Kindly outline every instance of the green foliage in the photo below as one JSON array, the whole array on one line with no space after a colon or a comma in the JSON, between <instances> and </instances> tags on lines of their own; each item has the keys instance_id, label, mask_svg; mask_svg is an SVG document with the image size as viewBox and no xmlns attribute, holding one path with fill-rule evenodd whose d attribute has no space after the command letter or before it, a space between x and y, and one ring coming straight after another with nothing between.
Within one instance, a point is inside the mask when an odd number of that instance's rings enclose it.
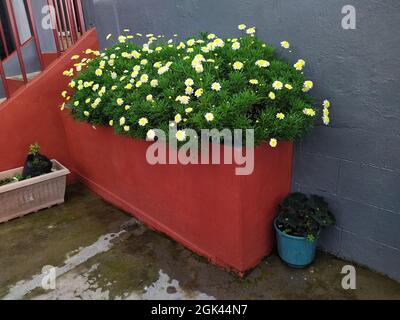
<instances>
[{"instance_id":1,"label":"green foliage","mask_svg":"<svg viewBox=\"0 0 400 320\"><path fill-rule=\"evenodd\" d=\"M8 178L0 180L0 187L8 184L14 182L13 178Z\"/></svg>"},{"instance_id":2,"label":"green foliage","mask_svg":"<svg viewBox=\"0 0 400 320\"><path fill-rule=\"evenodd\" d=\"M40 145L37 143L35 143L29 146L29 155L35 156L39 155L40 151Z\"/></svg>"},{"instance_id":3,"label":"green foliage","mask_svg":"<svg viewBox=\"0 0 400 320\"><path fill-rule=\"evenodd\" d=\"M86 57L75 65L80 71L71 70L64 73L74 77L63 96L72 95L68 100L74 118L95 125L111 125L117 133L143 139L151 128L167 130L171 121L179 114L183 119L175 124L178 130L193 129L197 131L208 128L225 129L254 129L257 144L273 138L279 140L294 140L302 138L315 124L316 118L323 111L313 107L314 101L303 89L306 78L302 72L277 56L274 48L249 34L237 39L222 39L215 38L203 32L199 37L186 40L180 43L164 42L163 38L148 37L148 42L143 47L137 43L126 41L126 37L121 37L119 43L101 53L89 50ZM186 79L193 79L192 92L186 93ZM274 81L280 81L284 85L290 85L279 90L273 87ZM269 62L269 67L260 67L257 63L261 59ZM243 63L242 70L235 70L233 66L236 61ZM187 104L176 100L182 95L190 98ZM315 110L315 115L308 115L303 112L307 107ZM221 91L216 91L211 89L214 83L221 84ZM196 97L194 93L199 89L203 89L203 95ZM234 43L240 43L240 49L233 50ZM284 119L277 119L277 113L283 113ZM205 118L210 113L214 116L211 121ZM270 92L275 93L275 99L271 99ZM257 84L252 84L249 80L257 80ZM159 85L155 86L152 81L157 80Z\"/></svg>"},{"instance_id":4,"label":"green foliage","mask_svg":"<svg viewBox=\"0 0 400 320\"><path fill-rule=\"evenodd\" d=\"M286 198L280 206L277 221L277 225L279 229L289 235L293 236L306 237L308 240L313 241L317 238L321 229L335 224L335 218L328 208L328 205L323 198L315 195L309 197L301 193L293 193Z\"/></svg>"},{"instance_id":5,"label":"green foliage","mask_svg":"<svg viewBox=\"0 0 400 320\"><path fill-rule=\"evenodd\" d=\"M17 182L25 180L23 176L19 174L16 175L10 178L6 178L2 180L0 180L0 187L8 184Z\"/></svg>"}]
</instances>

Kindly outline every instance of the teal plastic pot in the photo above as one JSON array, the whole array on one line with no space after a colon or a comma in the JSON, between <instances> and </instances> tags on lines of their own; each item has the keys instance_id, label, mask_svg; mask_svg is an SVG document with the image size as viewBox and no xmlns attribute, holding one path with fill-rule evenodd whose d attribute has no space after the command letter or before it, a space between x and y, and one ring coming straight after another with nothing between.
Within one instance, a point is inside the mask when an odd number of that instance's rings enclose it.
<instances>
[{"instance_id":1,"label":"teal plastic pot","mask_svg":"<svg viewBox=\"0 0 400 320\"><path fill-rule=\"evenodd\" d=\"M274 224L276 232L278 253L281 259L287 264L292 267L297 268L304 268L311 264L314 260L316 251L317 243L318 238L314 241L310 241L306 238L302 237L297 237L288 235L278 229L277 224L277 220L275 220Z\"/></svg>"}]
</instances>

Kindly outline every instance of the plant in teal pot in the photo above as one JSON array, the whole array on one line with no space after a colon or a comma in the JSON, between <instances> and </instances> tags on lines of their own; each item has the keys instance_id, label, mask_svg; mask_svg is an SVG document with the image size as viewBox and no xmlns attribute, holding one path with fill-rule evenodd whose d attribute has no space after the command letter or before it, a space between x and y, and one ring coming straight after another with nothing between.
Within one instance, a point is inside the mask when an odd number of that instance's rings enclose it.
<instances>
[{"instance_id":1,"label":"plant in teal pot","mask_svg":"<svg viewBox=\"0 0 400 320\"><path fill-rule=\"evenodd\" d=\"M288 196L279 207L279 213L274 224L276 230L278 253L282 260L292 267L299 268L303 268L311 264L314 260L318 240L322 229L335 224L335 217L329 210L328 205L322 197L314 195L308 196L301 193L293 193Z\"/></svg>"}]
</instances>

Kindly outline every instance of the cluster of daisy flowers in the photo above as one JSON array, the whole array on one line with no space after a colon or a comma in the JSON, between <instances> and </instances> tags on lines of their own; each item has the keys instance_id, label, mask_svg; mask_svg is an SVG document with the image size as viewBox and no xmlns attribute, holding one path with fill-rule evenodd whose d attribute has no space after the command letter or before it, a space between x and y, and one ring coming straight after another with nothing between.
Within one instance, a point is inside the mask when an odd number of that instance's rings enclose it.
<instances>
[{"instance_id":1,"label":"cluster of daisy flowers","mask_svg":"<svg viewBox=\"0 0 400 320\"><path fill-rule=\"evenodd\" d=\"M276 57L274 48L256 38L256 28L242 24L237 27L243 33L241 37L223 39L212 33L203 33L198 37L179 41L177 34L169 39L162 35L131 33L128 29L124 30L125 34L118 37L112 47L101 52L89 49L72 57L73 65L69 70L64 71L64 75L71 78L67 89L60 94L65 100L60 108L64 109L68 103L75 118L96 125L109 125L119 133L139 138L152 140L156 138L155 129L176 128L176 140L183 142L187 139L186 129L200 130L204 128L230 129L243 128L255 130L256 142L269 141L269 145L274 148L280 140L294 140L304 135L315 123L316 116L321 114L324 125L330 124L329 114L330 102L325 100L322 108L313 107L313 99L307 94L314 88L314 82L305 78L303 70L307 62L299 58L293 65ZM292 52L288 41L282 41L280 45L283 49ZM143 45L136 44L135 39L145 40ZM113 40L111 33L105 38Z\"/></svg>"}]
</instances>

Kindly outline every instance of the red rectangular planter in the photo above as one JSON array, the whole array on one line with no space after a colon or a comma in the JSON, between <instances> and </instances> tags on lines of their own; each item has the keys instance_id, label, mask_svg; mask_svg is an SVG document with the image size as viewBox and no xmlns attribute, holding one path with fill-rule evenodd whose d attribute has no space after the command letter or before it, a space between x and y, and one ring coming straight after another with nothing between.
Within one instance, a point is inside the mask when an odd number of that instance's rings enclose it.
<instances>
[{"instance_id":1,"label":"red rectangular planter","mask_svg":"<svg viewBox=\"0 0 400 320\"><path fill-rule=\"evenodd\" d=\"M273 220L276 214L277 206L290 191L291 183L293 143L282 143L275 149L265 146L255 148L255 168L253 174L248 176L235 176L235 165L149 165L146 160L146 151L150 143L116 135L111 128L99 127L95 129L88 124L75 122L65 111L63 117L69 150L75 165L75 171L84 183L103 198L131 214L149 226L168 235L214 263L241 274L257 265L261 259L270 253L274 245Z\"/></svg>"}]
</instances>

